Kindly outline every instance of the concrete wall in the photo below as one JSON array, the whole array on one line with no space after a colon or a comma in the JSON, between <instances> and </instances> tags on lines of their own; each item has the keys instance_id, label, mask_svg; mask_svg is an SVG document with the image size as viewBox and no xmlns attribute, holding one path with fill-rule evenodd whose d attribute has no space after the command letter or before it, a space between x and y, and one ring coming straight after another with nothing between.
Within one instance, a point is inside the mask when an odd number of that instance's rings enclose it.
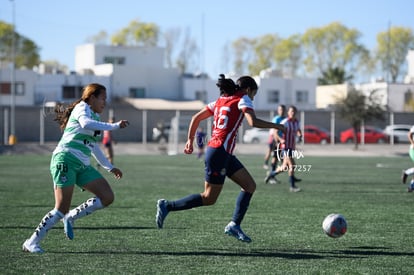
<instances>
[{"instance_id":1,"label":"concrete wall","mask_svg":"<svg viewBox=\"0 0 414 275\"><path fill-rule=\"evenodd\" d=\"M144 111L135 109L131 105L121 102L111 102L107 107L101 117L103 121L108 120L109 110L113 110L116 120L123 119L130 120L131 126L124 129L113 132L114 139L120 142L143 142L143 133L146 131L147 142L151 142L152 130L159 122L170 122L172 117L176 115L176 110L166 111L156 110L150 111L146 111L146 126L143 130L143 121ZM16 107L16 135L19 142L40 142L40 131L41 119L44 119L45 130L44 137L44 142L57 142L61 136L59 126L54 120L55 116L53 110L45 108L35 107ZM313 124L331 130L331 125L332 113L328 111L303 111L299 110L298 118L302 120L304 124ZM392 122L392 118L394 124L414 124L414 113L393 113L393 119L387 112L385 121L376 121L366 122L366 125L371 125L383 128ZM5 123L5 110L9 111L9 107L0 107L0 144L7 144L7 132L4 127L8 122ZM351 127L337 115L334 117L335 127L335 134L339 137L339 132ZM258 117L269 121L274 116L274 111L256 111ZM199 110L192 111L182 111L179 115L189 117ZM246 129L250 128L244 120L244 122L240 131L242 134Z\"/></svg>"}]
</instances>

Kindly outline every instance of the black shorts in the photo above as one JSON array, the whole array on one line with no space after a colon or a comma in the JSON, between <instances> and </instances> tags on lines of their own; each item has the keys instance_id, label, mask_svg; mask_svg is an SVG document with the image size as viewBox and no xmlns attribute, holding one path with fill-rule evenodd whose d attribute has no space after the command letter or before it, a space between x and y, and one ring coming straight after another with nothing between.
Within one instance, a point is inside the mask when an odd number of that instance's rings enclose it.
<instances>
[{"instance_id":1,"label":"black shorts","mask_svg":"<svg viewBox=\"0 0 414 275\"><path fill-rule=\"evenodd\" d=\"M206 182L213 184L224 184L225 178L227 176L229 177L239 170L244 168L243 164L233 155L225 151L224 147L214 148L208 146L206 151L205 160L205 178Z\"/></svg>"}]
</instances>

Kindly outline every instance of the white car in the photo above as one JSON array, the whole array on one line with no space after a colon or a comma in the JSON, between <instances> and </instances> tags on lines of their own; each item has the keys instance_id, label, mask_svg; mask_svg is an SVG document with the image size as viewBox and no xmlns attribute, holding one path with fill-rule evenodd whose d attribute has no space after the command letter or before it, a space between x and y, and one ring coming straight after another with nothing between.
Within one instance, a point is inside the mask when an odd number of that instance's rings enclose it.
<instances>
[{"instance_id":1,"label":"white car","mask_svg":"<svg viewBox=\"0 0 414 275\"><path fill-rule=\"evenodd\" d=\"M390 136L390 140L394 135L394 142L397 143L407 143L409 142L408 138L408 134L410 130L412 127L412 125L404 124L395 124L393 125L389 125L384 128L383 132L389 136Z\"/></svg>"},{"instance_id":2,"label":"white car","mask_svg":"<svg viewBox=\"0 0 414 275\"><path fill-rule=\"evenodd\" d=\"M243 136L243 142L246 143L267 143L269 139L269 129L254 128L246 130Z\"/></svg>"}]
</instances>

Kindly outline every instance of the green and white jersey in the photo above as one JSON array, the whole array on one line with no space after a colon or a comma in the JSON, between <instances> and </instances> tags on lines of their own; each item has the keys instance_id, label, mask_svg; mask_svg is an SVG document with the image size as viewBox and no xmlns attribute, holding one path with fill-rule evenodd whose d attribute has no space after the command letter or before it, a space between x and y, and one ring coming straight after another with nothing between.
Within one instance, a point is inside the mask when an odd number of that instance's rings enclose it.
<instances>
[{"instance_id":1,"label":"green and white jersey","mask_svg":"<svg viewBox=\"0 0 414 275\"><path fill-rule=\"evenodd\" d=\"M100 164L106 164L102 166L112 169L112 165L105 165L109 163L106 158L102 159L101 156L101 150L98 143L101 131L119 129L119 123L112 123L100 122L100 118L99 114L93 112L90 107L86 102L82 101L74 107L64 130L62 137L54 151L53 154L64 152L68 152L72 154L77 158L85 165L90 165L90 159L92 152ZM98 154L95 153L99 150Z\"/></svg>"}]
</instances>

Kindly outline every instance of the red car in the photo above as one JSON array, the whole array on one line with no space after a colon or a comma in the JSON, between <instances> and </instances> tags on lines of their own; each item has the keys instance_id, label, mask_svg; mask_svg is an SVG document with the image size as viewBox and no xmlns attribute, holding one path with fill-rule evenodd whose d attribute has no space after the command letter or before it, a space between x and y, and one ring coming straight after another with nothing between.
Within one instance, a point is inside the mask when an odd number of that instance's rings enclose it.
<instances>
[{"instance_id":1,"label":"red car","mask_svg":"<svg viewBox=\"0 0 414 275\"><path fill-rule=\"evenodd\" d=\"M367 143L387 143L389 140L389 136L383 133L382 129L370 126L365 126L364 131L365 131L365 135L364 142ZM343 143L353 143L353 139L354 133L353 127L348 129L340 133L340 141ZM361 141L361 133L360 129L357 133L357 142L360 143Z\"/></svg>"},{"instance_id":2,"label":"red car","mask_svg":"<svg viewBox=\"0 0 414 275\"><path fill-rule=\"evenodd\" d=\"M331 142L331 139L329 131L327 130L314 125L305 125L304 128L304 142L307 143L315 143L326 144Z\"/></svg>"}]
</instances>

